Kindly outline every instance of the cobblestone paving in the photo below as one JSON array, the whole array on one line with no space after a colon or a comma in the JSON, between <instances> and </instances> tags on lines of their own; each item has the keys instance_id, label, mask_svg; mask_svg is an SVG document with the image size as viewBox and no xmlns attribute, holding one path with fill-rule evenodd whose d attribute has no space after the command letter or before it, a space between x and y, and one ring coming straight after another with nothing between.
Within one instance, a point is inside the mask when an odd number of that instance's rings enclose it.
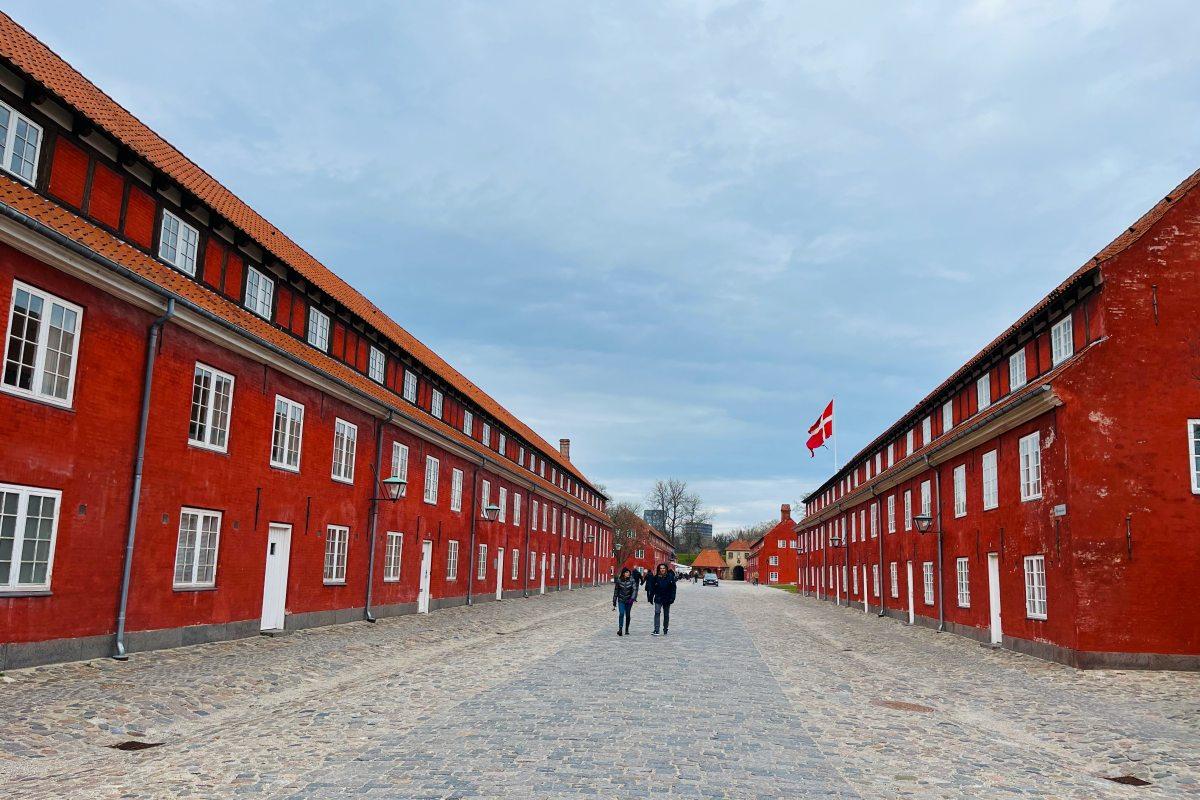
<instances>
[{"instance_id":1,"label":"cobblestone paving","mask_svg":"<svg viewBox=\"0 0 1200 800\"><path fill-rule=\"evenodd\" d=\"M652 638L646 604L636 607L632 638L617 639L607 590L580 590L397 619L139 655L124 665L105 660L11 672L0 681L0 798L240 797L533 798L647 797L750 798L1034 797L1067 798L1200 797L1200 675L1176 673L1080 672L1009 653L995 653L958 637L905 626L774 590L727 583L716 589L681 585L671 637ZM1127 773L1152 781L1148 787L1125 787L1102 779ZM163 745L136 753L108 748L131 738ZM878 705L882 700L923 705L932 711L898 710Z\"/></svg>"}]
</instances>

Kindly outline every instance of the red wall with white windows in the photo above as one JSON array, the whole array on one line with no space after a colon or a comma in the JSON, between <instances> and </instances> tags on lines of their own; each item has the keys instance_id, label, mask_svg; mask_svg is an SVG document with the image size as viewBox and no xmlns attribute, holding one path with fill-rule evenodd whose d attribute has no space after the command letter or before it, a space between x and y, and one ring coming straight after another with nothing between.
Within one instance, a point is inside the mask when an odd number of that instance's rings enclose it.
<instances>
[{"instance_id":1,"label":"red wall with white windows","mask_svg":"<svg viewBox=\"0 0 1200 800\"><path fill-rule=\"evenodd\" d=\"M746 581L751 582L757 579L760 584L793 584L797 582L797 555L795 527L790 505L781 505L780 522L757 541L752 544L746 567ZM778 579L773 581L769 578L773 572L778 574ZM777 564L771 565L772 558L777 560Z\"/></svg>"}]
</instances>

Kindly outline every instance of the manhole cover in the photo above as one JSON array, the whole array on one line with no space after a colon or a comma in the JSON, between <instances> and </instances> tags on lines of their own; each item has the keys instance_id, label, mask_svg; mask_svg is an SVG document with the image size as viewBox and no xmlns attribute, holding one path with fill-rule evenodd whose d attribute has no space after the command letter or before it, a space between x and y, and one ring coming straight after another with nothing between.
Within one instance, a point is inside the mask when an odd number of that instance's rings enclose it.
<instances>
[{"instance_id":1,"label":"manhole cover","mask_svg":"<svg viewBox=\"0 0 1200 800\"><path fill-rule=\"evenodd\" d=\"M149 742L134 740L128 740L116 744L110 745L109 748L125 751L138 751L158 747L164 743Z\"/></svg>"},{"instance_id":2,"label":"manhole cover","mask_svg":"<svg viewBox=\"0 0 1200 800\"><path fill-rule=\"evenodd\" d=\"M1150 782L1130 775L1124 775L1126 776L1112 777L1107 777L1106 779L1113 782L1126 785L1137 786L1145 786L1150 785Z\"/></svg>"},{"instance_id":3,"label":"manhole cover","mask_svg":"<svg viewBox=\"0 0 1200 800\"><path fill-rule=\"evenodd\" d=\"M929 713L934 711L933 707L917 704L891 700L875 700L872 704L879 707L883 707L903 711Z\"/></svg>"}]
</instances>

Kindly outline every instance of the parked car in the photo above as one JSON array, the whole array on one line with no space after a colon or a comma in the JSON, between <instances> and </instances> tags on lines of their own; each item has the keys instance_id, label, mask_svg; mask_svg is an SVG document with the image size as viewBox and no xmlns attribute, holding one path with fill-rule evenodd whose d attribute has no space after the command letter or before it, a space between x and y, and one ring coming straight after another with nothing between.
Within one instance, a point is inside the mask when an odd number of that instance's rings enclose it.
<instances>
[{"instance_id":1,"label":"parked car","mask_svg":"<svg viewBox=\"0 0 1200 800\"><path fill-rule=\"evenodd\" d=\"M718 579L715 573L705 573L703 580L703 586L718 586Z\"/></svg>"}]
</instances>

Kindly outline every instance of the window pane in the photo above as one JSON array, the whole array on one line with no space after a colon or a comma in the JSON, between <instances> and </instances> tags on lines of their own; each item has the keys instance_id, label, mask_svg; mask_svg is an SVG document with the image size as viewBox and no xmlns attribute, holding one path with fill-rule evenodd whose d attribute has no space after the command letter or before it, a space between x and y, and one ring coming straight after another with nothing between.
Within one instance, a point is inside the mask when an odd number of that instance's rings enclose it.
<instances>
[{"instance_id":1,"label":"window pane","mask_svg":"<svg viewBox=\"0 0 1200 800\"><path fill-rule=\"evenodd\" d=\"M14 140L11 164L11 170L29 182L33 182L40 134L40 130L19 116L16 121L16 130Z\"/></svg>"},{"instance_id":2,"label":"window pane","mask_svg":"<svg viewBox=\"0 0 1200 800\"><path fill-rule=\"evenodd\" d=\"M42 299L18 287L14 293L14 302L10 326L10 332L5 363L4 384L26 390L33 389L33 377L36 361L36 356L44 303Z\"/></svg>"},{"instance_id":3,"label":"window pane","mask_svg":"<svg viewBox=\"0 0 1200 800\"><path fill-rule=\"evenodd\" d=\"M14 492L0 492L0 586L8 586L10 579L13 554L15 543L19 495Z\"/></svg>"}]
</instances>

